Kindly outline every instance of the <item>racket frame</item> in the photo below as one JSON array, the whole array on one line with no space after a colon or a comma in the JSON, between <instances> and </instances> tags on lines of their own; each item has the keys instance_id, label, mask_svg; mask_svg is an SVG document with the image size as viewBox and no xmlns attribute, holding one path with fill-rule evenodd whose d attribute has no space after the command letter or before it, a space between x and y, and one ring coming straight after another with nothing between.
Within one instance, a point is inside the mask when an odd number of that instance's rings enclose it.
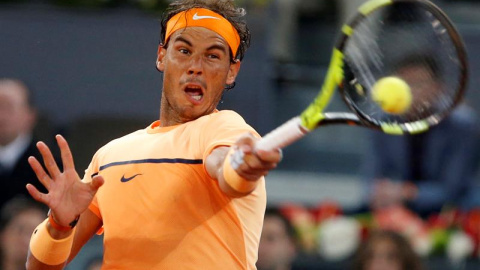
<instances>
[{"instance_id":1,"label":"racket frame","mask_svg":"<svg viewBox=\"0 0 480 270\"><path fill-rule=\"evenodd\" d=\"M334 124L347 124L357 126L362 126L379 130L392 135L414 134L424 132L441 121L445 117L462 101L468 79L467 56L464 44L460 35L448 16L437 6L428 0L370 0L359 7L357 12L349 22L343 25L334 47L329 67L320 92L304 111L300 115L293 118L264 136L256 145L256 149L269 150L285 147L298 140L319 126ZM417 121L406 123L386 123L375 121L366 114L361 111L347 95L344 89L344 56L343 51L348 40L354 32L355 27L371 13L385 6L400 3L415 3L421 5L435 16L447 30L454 43L461 67L460 72L460 83L452 103L446 110ZM343 100L352 112L323 112L333 97L337 87Z\"/></svg>"},{"instance_id":2,"label":"racket frame","mask_svg":"<svg viewBox=\"0 0 480 270\"><path fill-rule=\"evenodd\" d=\"M350 124L359 125L379 130L392 135L415 134L424 132L441 122L463 99L468 79L468 70L467 55L464 43L459 33L453 23L443 11L438 6L427 0L373 0L365 3L359 7L358 11L348 24L344 24L342 28L342 33L335 46L336 50L342 52L348 39L354 32L355 27L371 13L380 8L389 5L397 3L413 3L422 5L424 9L429 11L441 24L446 30L454 43L460 65L460 75L459 85L451 105L445 110L435 113L424 119L406 123L387 123L376 121L360 110L348 96L342 83L338 84L339 93L346 104L358 117L358 121L352 121L351 115L342 122L340 118L346 115L332 115L332 119L326 119L318 123L317 127L323 125L345 123L349 122Z\"/></svg>"}]
</instances>

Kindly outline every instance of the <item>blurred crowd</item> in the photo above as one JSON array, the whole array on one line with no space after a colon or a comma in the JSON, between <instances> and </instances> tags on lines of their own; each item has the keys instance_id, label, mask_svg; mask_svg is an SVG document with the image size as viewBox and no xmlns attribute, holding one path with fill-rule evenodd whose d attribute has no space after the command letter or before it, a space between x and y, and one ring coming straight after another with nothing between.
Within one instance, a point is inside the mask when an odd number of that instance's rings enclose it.
<instances>
[{"instance_id":1,"label":"blurred crowd","mask_svg":"<svg viewBox=\"0 0 480 270\"><path fill-rule=\"evenodd\" d=\"M425 269L425 259L435 256L445 257L450 264L457 266L469 260L480 261L480 194L479 181L480 125L475 111L469 104L462 104L444 123L425 135L415 136L415 139L385 137L373 131L369 135L371 146L365 160L365 170L361 177L366 187L364 204L357 209L344 209L336 201L320 201L317 206L287 203L269 207L266 211L257 264L258 270L314 269L305 264L311 257L318 258L315 262L346 263L342 265L351 269L373 270L378 269ZM39 124L39 115L28 86L23 82L14 78L5 78L0 80L0 269L9 270L23 269L31 233L37 224L44 220L48 209L31 200L25 186L28 182L42 188L28 162L28 156L34 156L42 160L34 144L39 140L49 140L55 135ZM421 144L423 153L399 155L395 148L412 149ZM134 1L147 8L157 9L167 1ZM95 254L88 263L88 269L100 269L101 255ZM278 46L278 58L289 55L289 43L276 42L285 46ZM422 176L414 176L418 169L412 156L419 157L424 170ZM279 1L279 8L292 9L293 1ZM256 0L253 5L266 5L269 0ZM92 1L94 5L115 1ZM282 35L275 38L284 39L288 36ZM287 24L286 28L296 27Z\"/></svg>"},{"instance_id":2,"label":"blurred crowd","mask_svg":"<svg viewBox=\"0 0 480 270\"><path fill-rule=\"evenodd\" d=\"M287 219L290 225L283 225L287 228L293 227L293 240L290 242L295 243L296 260L290 260L291 265L297 263L297 268L291 269L313 269L314 265L321 263L326 269L347 269L342 267L354 267L351 269L423 269L418 266L394 268L369 268L363 265L368 262L366 258L376 258L374 244L381 238L391 238L392 245L408 246L408 250L402 247L395 248L403 254L395 252L394 258L410 257L409 265L413 265L414 261L418 261L425 265L426 269L455 269L456 266L469 263L477 267L480 263L480 207L464 210L454 207L446 207L441 211L424 218L404 207L396 206L368 212L353 213L341 207L337 202L328 200L321 202L317 205L308 207L300 204L288 203L273 207ZM265 242L262 238L259 256L259 264L263 253L266 258L272 257L265 249L272 245L273 239L279 239L265 233ZM440 258L445 268L428 268L427 262ZM272 223L266 214L264 228L265 232L270 231L267 226ZM305 258L316 258L313 262L304 264ZM385 256L386 248L379 248L378 250ZM283 243L284 250L290 250L290 246ZM277 248L269 248L270 252L281 250ZM283 229L285 235L289 235L289 229ZM292 257L283 255L277 257L288 258ZM264 268L268 269L285 269L283 268ZM340 268L334 268L340 264Z\"/></svg>"}]
</instances>

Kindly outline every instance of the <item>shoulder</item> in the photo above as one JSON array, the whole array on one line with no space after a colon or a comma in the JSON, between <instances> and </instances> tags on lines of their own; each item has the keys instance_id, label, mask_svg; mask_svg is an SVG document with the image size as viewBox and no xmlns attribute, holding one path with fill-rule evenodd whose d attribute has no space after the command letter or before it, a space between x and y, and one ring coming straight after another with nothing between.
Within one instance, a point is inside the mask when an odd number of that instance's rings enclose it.
<instances>
[{"instance_id":1,"label":"shoulder","mask_svg":"<svg viewBox=\"0 0 480 270\"><path fill-rule=\"evenodd\" d=\"M208 128L221 129L225 128L228 129L239 129L237 128L246 129L253 129L244 119L241 115L234 111L230 110L221 110L202 117L196 120L196 125L200 125L205 128L210 129Z\"/></svg>"},{"instance_id":2,"label":"shoulder","mask_svg":"<svg viewBox=\"0 0 480 270\"><path fill-rule=\"evenodd\" d=\"M112 140L107 143L97 151L101 152L114 149L124 149L128 151L135 143L144 139L146 134L147 134L147 130L145 129L142 129L135 131L125 135Z\"/></svg>"},{"instance_id":3,"label":"shoulder","mask_svg":"<svg viewBox=\"0 0 480 270\"><path fill-rule=\"evenodd\" d=\"M232 121L239 122L243 124L247 124L246 123L244 119L241 115L234 111L230 110L220 110L222 111L217 111L213 113L206 116L204 120L206 121L217 122L228 122Z\"/></svg>"},{"instance_id":4,"label":"shoulder","mask_svg":"<svg viewBox=\"0 0 480 270\"><path fill-rule=\"evenodd\" d=\"M194 138L199 138L204 144L207 149L212 149L219 145L229 145L234 143L242 134L249 133L253 134L258 137L260 136L256 130L252 126L248 125L244 119L237 112L226 110L216 111L213 113L199 118L194 125L189 126L190 130L194 131Z\"/></svg>"}]
</instances>

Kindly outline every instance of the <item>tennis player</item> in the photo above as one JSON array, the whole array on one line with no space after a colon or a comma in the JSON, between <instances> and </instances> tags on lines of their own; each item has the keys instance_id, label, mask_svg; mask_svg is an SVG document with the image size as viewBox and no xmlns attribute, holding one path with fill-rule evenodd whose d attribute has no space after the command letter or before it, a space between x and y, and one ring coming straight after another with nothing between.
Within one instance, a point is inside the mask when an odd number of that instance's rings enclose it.
<instances>
[{"instance_id":1,"label":"tennis player","mask_svg":"<svg viewBox=\"0 0 480 270\"><path fill-rule=\"evenodd\" d=\"M163 89L161 98L160 119L144 129L112 141L98 150L81 180L74 169L73 159L66 140L59 134L56 139L62 154L63 172L54 161L49 149L42 141L37 144L44 160L45 172L37 159L31 157L29 161L38 178L49 191L45 195L29 184L27 188L33 198L45 204L51 209L47 219L36 228L31 238L27 269L62 269L95 233L104 233L104 250L103 269L255 269L258 247L266 201L264 176L281 160L281 151L255 151L254 147L259 135L236 112L216 109L224 90L233 86L244 54L249 44L249 31L243 19L245 11L235 7L233 0L186 0L172 3L162 19L161 43L158 49L156 66L163 76ZM231 157L233 152L245 154Z\"/></svg>"}]
</instances>

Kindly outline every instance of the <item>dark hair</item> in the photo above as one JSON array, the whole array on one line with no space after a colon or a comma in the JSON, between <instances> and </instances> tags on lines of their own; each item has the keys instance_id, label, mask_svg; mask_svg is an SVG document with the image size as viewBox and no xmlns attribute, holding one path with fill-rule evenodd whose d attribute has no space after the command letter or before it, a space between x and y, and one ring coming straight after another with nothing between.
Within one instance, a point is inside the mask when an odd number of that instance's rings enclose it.
<instances>
[{"instance_id":1,"label":"dark hair","mask_svg":"<svg viewBox=\"0 0 480 270\"><path fill-rule=\"evenodd\" d=\"M45 213L45 217L47 217L48 208L44 205L26 197L27 196L20 195L11 199L1 208L0 217L0 231L3 231L7 225L11 222L11 220L20 214L26 211L31 210L37 210Z\"/></svg>"},{"instance_id":2,"label":"dark hair","mask_svg":"<svg viewBox=\"0 0 480 270\"><path fill-rule=\"evenodd\" d=\"M371 260L374 247L375 243L381 240L388 240L393 243L396 249L398 259L401 264L401 269L406 270L419 270L423 269L423 267L419 255L415 253L409 241L402 235L396 232L388 230L378 230L371 232L367 239L362 244L358 249L357 253L353 262L353 270L364 270L367 263Z\"/></svg>"},{"instance_id":3,"label":"dark hair","mask_svg":"<svg viewBox=\"0 0 480 270\"><path fill-rule=\"evenodd\" d=\"M279 219L280 219L283 224L287 234L289 237L295 240L296 236L296 232L294 227L290 220L283 214L279 208L275 207L267 207L264 218L271 217L275 217Z\"/></svg>"},{"instance_id":4,"label":"dark hair","mask_svg":"<svg viewBox=\"0 0 480 270\"><path fill-rule=\"evenodd\" d=\"M231 58L242 60L246 51L250 44L250 39L251 35L244 18L246 11L242 8L236 8L233 0L179 0L181 1L176 1L170 4L163 15L161 21L161 30L160 37L161 43L166 47L165 41L166 29L166 25L170 18L180 12L194 8L205 8L221 15L230 22L237 31L240 38L240 44L236 55Z\"/></svg>"}]
</instances>

